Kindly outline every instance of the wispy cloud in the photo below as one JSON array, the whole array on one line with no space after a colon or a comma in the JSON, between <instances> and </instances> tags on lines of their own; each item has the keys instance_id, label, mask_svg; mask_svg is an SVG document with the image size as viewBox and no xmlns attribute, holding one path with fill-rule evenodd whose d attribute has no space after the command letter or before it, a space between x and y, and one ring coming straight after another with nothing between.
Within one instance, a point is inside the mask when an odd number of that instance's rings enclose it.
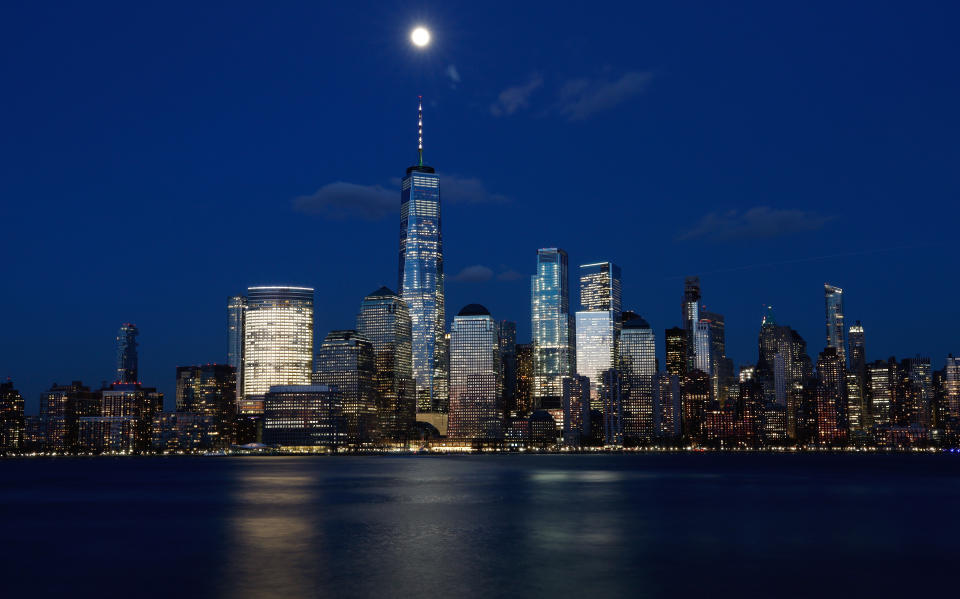
<instances>
[{"instance_id":1,"label":"wispy cloud","mask_svg":"<svg viewBox=\"0 0 960 599\"><path fill-rule=\"evenodd\" d=\"M509 269L502 272L497 275L497 280L507 282L519 280L525 277L524 275L512 269Z\"/></svg>"},{"instance_id":2,"label":"wispy cloud","mask_svg":"<svg viewBox=\"0 0 960 599\"><path fill-rule=\"evenodd\" d=\"M293 200L294 209L300 212L319 215L335 220L359 219L364 220L378 220L399 211L399 201L398 192L376 185L362 185L345 182L334 182L323 186L313 194L298 197Z\"/></svg>"},{"instance_id":3,"label":"wispy cloud","mask_svg":"<svg viewBox=\"0 0 960 599\"><path fill-rule=\"evenodd\" d=\"M543 85L543 78L538 74L534 74L528 82L507 88L500 92L496 100L490 107L491 114L498 117L511 115L519 110L528 106L530 97L537 89Z\"/></svg>"},{"instance_id":4,"label":"wispy cloud","mask_svg":"<svg viewBox=\"0 0 960 599\"><path fill-rule=\"evenodd\" d=\"M561 88L555 110L560 115L571 121L583 120L595 114L612 108L644 92L652 79L652 73L633 71L625 73L617 79L601 78L581 78L568 80Z\"/></svg>"},{"instance_id":5,"label":"wispy cloud","mask_svg":"<svg viewBox=\"0 0 960 599\"><path fill-rule=\"evenodd\" d=\"M508 197L502 194L488 191L480 179L473 177L465 177L457 175L441 175L441 198L454 204L470 204L505 203L509 201Z\"/></svg>"},{"instance_id":6,"label":"wispy cloud","mask_svg":"<svg viewBox=\"0 0 960 599\"><path fill-rule=\"evenodd\" d=\"M765 206L757 206L744 211L732 210L724 212L715 212L704 215L692 228L679 234L676 239L680 241L699 239L710 241L726 241L740 239L753 239L770 238L818 230L836 217L792 209L776 209Z\"/></svg>"},{"instance_id":7,"label":"wispy cloud","mask_svg":"<svg viewBox=\"0 0 960 599\"><path fill-rule=\"evenodd\" d=\"M446 73L448 77L454 85L461 83L461 77L455 65L452 64L447 66Z\"/></svg>"},{"instance_id":8,"label":"wispy cloud","mask_svg":"<svg viewBox=\"0 0 960 599\"><path fill-rule=\"evenodd\" d=\"M452 279L452 281L474 283L487 282L493 278L494 274L492 269L483 265L478 264L470 266L464 268L456 275Z\"/></svg>"}]
</instances>

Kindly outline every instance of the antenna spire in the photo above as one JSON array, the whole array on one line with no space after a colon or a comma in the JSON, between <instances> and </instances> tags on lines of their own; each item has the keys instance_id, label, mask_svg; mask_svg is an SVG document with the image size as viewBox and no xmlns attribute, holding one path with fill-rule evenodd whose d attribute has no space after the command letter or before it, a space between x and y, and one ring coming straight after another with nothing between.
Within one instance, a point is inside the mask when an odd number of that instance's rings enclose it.
<instances>
[{"instance_id":1,"label":"antenna spire","mask_svg":"<svg viewBox=\"0 0 960 599\"><path fill-rule=\"evenodd\" d=\"M418 144L419 166L423 166L423 130L422 107L422 96L418 96Z\"/></svg>"}]
</instances>

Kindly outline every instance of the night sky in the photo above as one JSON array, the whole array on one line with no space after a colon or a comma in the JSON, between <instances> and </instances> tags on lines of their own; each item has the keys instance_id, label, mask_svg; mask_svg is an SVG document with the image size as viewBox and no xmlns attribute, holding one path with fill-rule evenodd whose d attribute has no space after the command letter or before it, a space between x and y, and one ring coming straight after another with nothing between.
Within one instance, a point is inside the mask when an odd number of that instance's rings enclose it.
<instances>
[{"instance_id":1,"label":"night sky","mask_svg":"<svg viewBox=\"0 0 960 599\"><path fill-rule=\"evenodd\" d=\"M623 266L624 304L652 322L662 360L662 329L679 324L683 276L700 274L706 308L727 315L727 351L737 365L753 361L764 303L806 338L814 360L825 342L823 282L846 289L846 319L864 321L868 359L928 354L939 369L947 352L960 352L960 323L951 308L960 288L954 242L958 221L960 96L958 3L697 3L344 2L82 3L7 2L0 14L2 258L0 376L11 376L35 412L40 392L55 381L97 384L113 377L115 332L125 320L139 325L141 380L166 392L172 407L176 365L226 361L226 298L256 283L316 286L317 339L333 328L351 328L362 297L382 284L397 288L400 176L416 159L416 99L424 95L425 160L440 172L449 319L466 303L484 303L495 317L516 320L521 342L530 340L530 282L538 247L562 246L570 255L573 288L578 264L609 259ZM408 43L410 29L421 22L433 32L433 43L421 52Z\"/></svg>"}]
</instances>

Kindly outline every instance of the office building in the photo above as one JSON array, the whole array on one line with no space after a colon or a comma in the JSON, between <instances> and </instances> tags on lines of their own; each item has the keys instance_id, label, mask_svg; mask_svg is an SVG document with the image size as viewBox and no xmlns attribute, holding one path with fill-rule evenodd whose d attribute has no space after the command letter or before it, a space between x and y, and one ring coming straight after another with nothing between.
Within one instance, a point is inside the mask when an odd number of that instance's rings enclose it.
<instances>
[{"instance_id":1,"label":"office building","mask_svg":"<svg viewBox=\"0 0 960 599\"><path fill-rule=\"evenodd\" d=\"M263 414L263 398L271 386L286 385L309 385L313 363L313 333L314 289L306 287L270 286L248 287L244 324L243 370L243 400L240 405L240 413L246 415Z\"/></svg>"},{"instance_id":2,"label":"office building","mask_svg":"<svg viewBox=\"0 0 960 599\"><path fill-rule=\"evenodd\" d=\"M236 371L234 367L226 364L208 364L204 365L176 367L176 412L205 416L207 420L186 417L170 420L160 426L159 430L164 431L166 426L177 432L182 423L190 422L191 431L200 426L209 438L210 446L227 448L234 442L236 415Z\"/></svg>"},{"instance_id":3,"label":"office building","mask_svg":"<svg viewBox=\"0 0 960 599\"><path fill-rule=\"evenodd\" d=\"M533 392L534 370L533 347L532 343L516 345L516 350L517 373L516 378L516 413L510 413L511 417L528 416L533 410Z\"/></svg>"},{"instance_id":4,"label":"office building","mask_svg":"<svg viewBox=\"0 0 960 599\"><path fill-rule=\"evenodd\" d=\"M236 375L236 390L235 395L239 403L243 399L243 364L244 330L245 317L247 301L245 296L237 295L228 298L227 322L227 364L235 369Z\"/></svg>"},{"instance_id":5,"label":"office building","mask_svg":"<svg viewBox=\"0 0 960 599\"><path fill-rule=\"evenodd\" d=\"M660 427L659 418L661 414L654 402L654 377L657 371L655 334L647 321L641 317L631 312L624 313L619 347L620 399L622 414L623 439L625 444L630 445L650 442L658 436Z\"/></svg>"},{"instance_id":6,"label":"office building","mask_svg":"<svg viewBox=\"0 0 960 599\"><path fill-rule=\"evenodd\" d=\"M845 331L844 322L844 312L843 289L829 284L824 284L826 327L826 345L836 349L841 359L846 365L846 356L844 336Z\"/></svg>"},{"instance_id":7,"label":"office building","mask_svg":"<svg viewBox=\"0 0 960 599\"><path fill-rule=\"evenodd\" d=\"M138 365L137 338L139 333L136 325L129 323L124 323L119 330L116 340L116 360L117 364L115 382L123 384L131 384L139 382L138 373Z\"/></svg>"},{"instance_id":8,"label":"office building","mask_svg":"<svg viewBox=\"0 0 960 599\"><path fill-rule=\"evenodd\" d=\"M363 298L357 320L357 332L369 340L373 349L375 368L374 382L378 404L378 427L383 438L404 444L410 439L414 429L416 417L416 384L413 377L412 360L412 326L409 311L406 304L399 295L384 286Z\"/></svg>"},{"instance_id":9,"label":"office building","mask_svg":"<svg viewBox=\"0 0 960 599\"><path fill-rule=\"evenodd\" d=\"M399 262L399 293L409 310L412 330L412 366L417 392L417 412L446 413L448 408L447 376L447 350L445 342L445 307L440 183L434 168L423 164L423 120L421 103L418 109L418 163L407 168L401 183L401 216Z\"/></svg>"},{"instance_id":10,"label":"office building","mask_svg":"<svg viewBox=\"0 0 960 599\"><path fill-rule=\"evenodd\" d=\"M694 276L692 277L686 277L684 284L684 291L682 303L682 312L681 316L684 330L686 334L687 364L687 371L692 370L696 368L695 361L696 349L694 337L696 325L700 321L699 306L701 295L699 277Z\"/></svg>"},{"instance_id":11,"label":"office building","mask_svg":"<svg viewBox=\"0 0 960 599\"><path fill-rule=\"evenodd\" d=\"M680 377L669 372L659 372L654 377L653 387L654 397L654 422L658 427L656 433L661 440L671 442L679 439L682 431L682 413Z\"/></svg>"},{"instance_id":12,"label":"office building","mask_svg":"<svg viewBox=\"0 0 960 599\"><path fill-rule=\"evenodd\" d=\"M502 404L506 418L518 412L517 399L517 343L516 322L501 320L498 324L498 334L501 365L501 376L503 392Z\"/></svg>"},{"instance_id":13,"label":"office building","mask_svg":"<svg viewBox=\"0 0 960 599\"><path fill-rule=\"evenodd\" d=\"M289 448L323 448L336 449L346 443L346 435L340 391L326 385L278 385L270 388L264 399L263 443L270 445L276 445Z\"/></svg>"},{"instance_id":14,"label":"office building","mask_svg":"<svg viewBox=\"0 0 960 599\"><path fill-rule=\"evenodd\" d=\"M531 280L531 301L533 349L533 394L534 408L553 409L560 408L562 399L562 380L574 373L576 363L574 351L574 324L570 317L569 300L568 258L566 252L557 248L538 249L536 273Z\"/></svg>"},{"instance_id":15,"label":"office building","mask_svg":"<svg viewBox=\"0 0 960 599\"><path fill-rule=\"evenodd\" d=\"M499 349L499 328L485 307L477 304L469 304L462 309L454 319L451 330L450 351L450 410L447 436L453 439L479 441L494 441L504 439L504 420L501 399L501 365Z\"/></svg>"},{"instance_id":16,"label":"office building","mask_svg":"<svg viewBox=\"0 0 960 599\"><path fill-rule=\"evenodd\" d=\"M19 391L15 388L9 379L4 382L0 382L0 453L8 453L19 452L23 446L25 430L24 400Z\"/></svg>"},{"instance_id":17,"label":"office building","mask_svg":"<svg viewBox=\"0 0 960 599\"><path fill-rule=\"evenodd\" d=\"M345 426L346 442L352 445L360 445L379 440L377 400L375 380L376 376L375 355L372 343L363 335L354 330L334 330L327 335L317 353L312 384L334 387L339 390Z\"/></svg>"},{"instance_id":18,"label":"office building","mask_svg":"<svg viewBox=\"0 0 960 599\"><path fill-rule=\"evenodd\" d=\"M69 453L77 451L78 447L79 418L99 416L101 411L101 398L99 393L91 390L79 381L75 381L68 385L55 384L41 396L40 413L44 435L43 450L58 453Z\"/></svg>"}]
</instances>

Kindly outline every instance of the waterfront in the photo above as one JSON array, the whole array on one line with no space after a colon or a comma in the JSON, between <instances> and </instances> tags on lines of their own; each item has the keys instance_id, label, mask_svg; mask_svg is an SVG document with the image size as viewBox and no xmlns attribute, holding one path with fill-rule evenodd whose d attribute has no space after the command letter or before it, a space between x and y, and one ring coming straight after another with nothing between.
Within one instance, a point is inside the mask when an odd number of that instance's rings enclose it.
<instances>
[{"instance_id":1,"label":"waterfront","mask_svg":"<svg viewBox=\"0 0 960 599\"><path fill-rule=\"evenodd\" d=\"M959 457L947 454L679 454L324 457L219 457L13 459L0 461L0 515L4 523L4 573L9 595L103 595L234 597L501 595L692 596L707 594L726 596L888 595L950 588L960 522L955 513L960 500Z\"/></svg>"}]
</instances>

